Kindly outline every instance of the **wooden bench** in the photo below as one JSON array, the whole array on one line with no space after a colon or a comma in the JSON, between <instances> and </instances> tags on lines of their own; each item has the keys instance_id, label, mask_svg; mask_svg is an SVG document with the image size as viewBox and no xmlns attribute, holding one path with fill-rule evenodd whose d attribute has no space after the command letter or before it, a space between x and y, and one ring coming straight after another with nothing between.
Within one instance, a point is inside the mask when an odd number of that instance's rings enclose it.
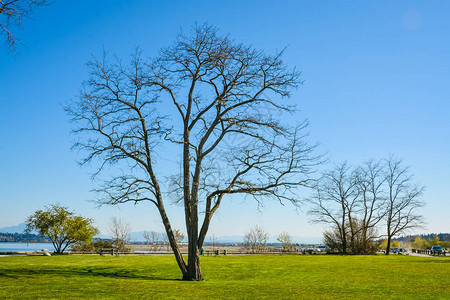
<instances>
[{"instance_id":1,"label":"wooden bench","mask_svg":"<svg viewBox=\"0 0 450 300\"><path fill-rule=\"evenodd\" d=\"M202 248L201 255L211 256L209 255L221 255L219 254L227 255L227 251L226 249L221 251L219 250L203 250Z\"/></svg>"},{"instance_id":2,"label":"wooden bench","mask_svg":"<svg viewBox=\"0 0 450 300\"><path fill-rule=\"evenodd\" d=\"M100 250L100 254L101 256L110 255L115 255L115 249L111 248L101 248Z\"/></svg>"}]
</instances>

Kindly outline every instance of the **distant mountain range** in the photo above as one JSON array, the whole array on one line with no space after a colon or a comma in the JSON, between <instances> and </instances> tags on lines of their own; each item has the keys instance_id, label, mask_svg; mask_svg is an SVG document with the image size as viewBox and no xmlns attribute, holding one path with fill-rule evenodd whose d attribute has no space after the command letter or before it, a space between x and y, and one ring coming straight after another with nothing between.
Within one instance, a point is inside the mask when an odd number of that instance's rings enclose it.
<instances>
[{"instance_id":1,"label":"distant mountain range","mask_svg":"<svg viewBox=\"0 0 450 300\"><path fill-rule=\"evenodd\" d=\"M21 223L21 224L14 226L0 228L0 232L3 233L23 233L26 228L26 224L25 223Z\"/></svg>"}]
</instances>

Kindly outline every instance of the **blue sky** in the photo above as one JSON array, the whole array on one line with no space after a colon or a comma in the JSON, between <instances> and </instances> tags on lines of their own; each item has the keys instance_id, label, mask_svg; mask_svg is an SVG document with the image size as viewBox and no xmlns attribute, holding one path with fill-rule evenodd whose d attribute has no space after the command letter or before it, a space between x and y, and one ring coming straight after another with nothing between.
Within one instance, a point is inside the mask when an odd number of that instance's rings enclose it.
<instances>
[{"instance_id":1,"label":"blue sky","mask_svg":"<svg viewBox=\"0 0 450 300\"><path fill-rule=\"evenodd\" d=\"M237 41L247 43L271 53L286 47L285 62L301 70L304 83L291 97L301 111L295 118L309 118L311 140L320 142L319 152L327 152L330 162L346 161L356 164L367 158L382 158L393 154L406 160L418 182L426 186L424 214L428 222L425 232L450 232L450 201L447 190L450 185L450 20L448 16L450 1L245 1L152 1L54 0L51 6L37 9L32 20L25 20L23 30L16 31L24 46L19 47L19 56L9 55L5 46L0 48L0 201L0 227L19 224L34 211L50 203L59 202L96 221L104 232L111 216L118 216L130 222L133 230L162 230L158 216L150 204L99 208L87 200L95 198L90 190L98 184L90 180L90 167L79 168L76 162L82 155L70 150L74 137L70 135L71 125L62 108L63 104L75 98L83 80L87 79L86 62L104 48L124 59L139 45L149 57L171 43L180 30L188 32L193 24L207 22ZM296 236L321 236L322 226L309 224L305 212L295 212L292 206L268 203L258 213L256 203L233 199L225 204L211 226L211 233L218 235L242 235L253 224L263 225L273 236L284 230ZM183 228L181 208L173 206L168 209L174 227Z\"/></svg>"}]
</instances>

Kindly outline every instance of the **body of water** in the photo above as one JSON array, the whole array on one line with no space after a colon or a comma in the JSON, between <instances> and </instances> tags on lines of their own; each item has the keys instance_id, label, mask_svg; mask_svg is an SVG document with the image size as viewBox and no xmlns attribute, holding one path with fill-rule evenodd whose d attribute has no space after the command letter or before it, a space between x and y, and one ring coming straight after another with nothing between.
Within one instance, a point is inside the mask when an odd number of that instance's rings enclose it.
<instances>
[{"instance_id":1,"label":"body of water","mask_svg":"<svg viewBox=\"0 0 450 300\"><path fill-rule=\"evenodd\" d=\"M0 253L3 252L27 252L40 251L43 249L47 249L51 251L55 251L55 248L54 248L52 243L29 243L7 242L0 242Z\"/></svg>"}]
</instances>

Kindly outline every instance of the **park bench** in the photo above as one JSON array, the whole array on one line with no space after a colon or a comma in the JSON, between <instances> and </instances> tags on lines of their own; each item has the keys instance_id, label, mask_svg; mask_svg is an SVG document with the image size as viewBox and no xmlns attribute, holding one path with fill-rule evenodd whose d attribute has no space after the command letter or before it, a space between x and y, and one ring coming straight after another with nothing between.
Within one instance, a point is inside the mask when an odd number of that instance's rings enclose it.
<instances>
[{"instance_id":1,"label":"park bench","mask_svg":"<svg viewBox=\"0 0 450 300\"><path fill-rule=\"evenodd\" d=\"M100 255L102 256L109 255L113 255L117 254L113 248L101 248L100 251Z\"/></svg>"},{"instance_id":2,"label":"park bench","mask_svg":"<svg viewBox=\"0 0 450 300\"><path fill-rule=\"evenodd\" d=\"M219 254L227 255L227 251L226 249L224 250L203 250L202 248L201 253L201 255L207 255L205 256L216 255L221 255Z\"/></svg>"}]
</instances>

